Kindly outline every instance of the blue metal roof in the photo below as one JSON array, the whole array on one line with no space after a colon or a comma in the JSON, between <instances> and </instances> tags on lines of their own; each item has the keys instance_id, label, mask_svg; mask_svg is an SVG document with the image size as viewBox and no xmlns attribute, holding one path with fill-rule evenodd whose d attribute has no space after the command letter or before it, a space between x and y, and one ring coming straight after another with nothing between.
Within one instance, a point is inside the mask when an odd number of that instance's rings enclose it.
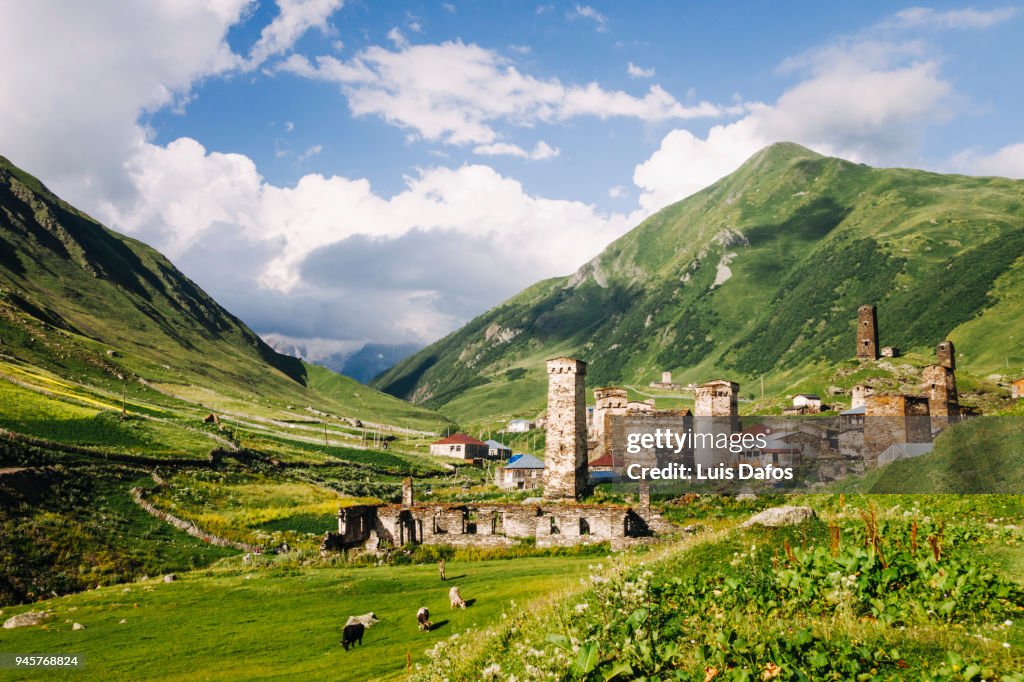
<instances>
[{"instance_id":1,"label":"blue metal roof","mask_svg":"<svg viewBox=\"0 0 1024 682\"><path fill-rule=\"evenodd\" d=\"M505 465L504 469L544 469L544 463L533 455L527 454L517 454L510 458L509 462Z\"/></svg>"}]
</instances>

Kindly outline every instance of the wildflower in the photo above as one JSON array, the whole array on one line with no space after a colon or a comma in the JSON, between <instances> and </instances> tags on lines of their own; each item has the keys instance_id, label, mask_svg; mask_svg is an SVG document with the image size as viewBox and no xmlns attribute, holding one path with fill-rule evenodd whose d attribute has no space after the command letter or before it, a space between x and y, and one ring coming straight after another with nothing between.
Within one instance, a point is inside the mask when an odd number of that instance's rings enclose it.
<instances>
[{"instance_id":1,"label":"wildflower","mask_svg":"<svg viewBox=\"0 0 1024 682\"><path fill-rule=\"evenodd\" d=\"M580 603L575 606L575 613L581 614L586 611L589 607L589 603Z\"/></svg>"},{"instance_id":2,"label":"wildflower","mask_svg":"<svg viewBox=\"0 0 1024 682\"><path fill-rule=\"evenodd\" d=\"M495 663L480 671L484 679L490 679L495 678L501 673L501 668L499 664Z\"/></svg>"},{"instance_id":3,"label":"wildflower","mask_svg":"<svg viewBox=\"0 0 1024 682\"><path fill-rule=\"evenodd\" d=\"M768 662L762 672L761 679L766 681L778 677L781 671L781 667L772 662Z\"/></svg>"},{"instance_id":4,"label":"wildflower","mask_svg":"<svg viewBox=\"0 0 1024 682\"><path fill-rule=\"evenodd\" d=\"M1009 642L1004 642L1003 641L1002 646L1007 649L1011 648L1011 646Z\"/></svg>"}]
</instances>

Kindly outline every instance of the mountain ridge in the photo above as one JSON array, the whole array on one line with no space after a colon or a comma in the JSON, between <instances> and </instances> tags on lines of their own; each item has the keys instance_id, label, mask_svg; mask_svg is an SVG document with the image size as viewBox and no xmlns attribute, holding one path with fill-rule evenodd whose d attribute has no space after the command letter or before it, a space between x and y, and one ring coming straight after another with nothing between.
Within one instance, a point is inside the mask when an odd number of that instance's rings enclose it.
<instances>
[{"instance_id":1,"label":"mountain ridge","mask_svg":"<svg viewBox=\"0 0 1024 682\"><path fill-rule=\"evenodd\" d=\"M985 337L976 319L1002 306L1007 314L1021 307L1015 293L1024 290L1024 181L949 175L906 169L879 169L816 153L789 142L760 150L734 172L702 190L653 214L571 275L537 283L381 375L371 384L392 394L447 411L459 419L527 413L542 408L544 357L567 353L589 360L589 384L626 383L645 385L669 369L686 381L701 381L716 373L727 373L745 381L789 375L789 384L796 380L798 367L832 366L851 356L855 309L862 303L877 303L884 344L923 351L949 335L964 349L963 366L984 376L1009 363ZM1024 349L1017 343L1010 352L1016 364L1024 364ZM1003 327L1024 333L1024 326L987 320ZM486 339L486 331L495 326L504 332Z\"/></svg>"},{"instance_id":2,"label":"mountain ridge","mask_svg":"<svg viewBox=\"0 0 1024 682\"><path fill-rule=\"evenodd\" d=\"M320 373L298 359L277 353L237 317L227 311L155 249L104 226L58 197L36 178L0 156L0 354L8 360L22 362L112 391L143 390L143 385L163 385L169 392L203 390L211 407L274 401L318 406L333 413L373 419L387 413L434 426L442 419L437 415L372 391L351 380L326 383ZM327 394L311 389L313 383L331 388Z\"/></svg>"}]
</instances>

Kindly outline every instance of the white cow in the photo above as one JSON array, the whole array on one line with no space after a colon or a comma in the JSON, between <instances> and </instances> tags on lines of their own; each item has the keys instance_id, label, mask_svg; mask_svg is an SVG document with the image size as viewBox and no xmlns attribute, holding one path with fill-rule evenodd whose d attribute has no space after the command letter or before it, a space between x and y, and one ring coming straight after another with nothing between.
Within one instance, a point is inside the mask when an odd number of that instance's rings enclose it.
<instances>
[{"instance_id":1,"label":"white cow","mask_svg":"<svg viewBox=\"0 0 1024 682\"><path fill-rule=\"evenodd\" d=\"M358 623L363 625L366 628L370 628L379 621L374 612L370 612L365 614L357 616L350 616L345 624L346 626Z\"/></svg>"},{"instance_id":2,"label":"white cow","mask_svg":"<svg viewBox=\"0 0 1024 682\"><path fill-rule=\"evenodd\" d=\"M454 609L455 607L466 608L466 602L461 596L458 586L454 586L449 590L450 608Z\"/></svg>"}]
</instances>

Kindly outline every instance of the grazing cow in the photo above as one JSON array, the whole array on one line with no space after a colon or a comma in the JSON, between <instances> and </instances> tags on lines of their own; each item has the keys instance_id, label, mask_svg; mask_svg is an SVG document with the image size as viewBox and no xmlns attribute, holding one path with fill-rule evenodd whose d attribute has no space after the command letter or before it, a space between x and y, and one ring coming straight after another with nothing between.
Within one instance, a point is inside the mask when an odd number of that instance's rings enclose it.
<instances>
[{"instance_id":1,"label":"grazing cow","mask_svg":"<svg viewBox=\"0 0 1024 682\"><path fill-rule=\"evenodd\" d=\"M345 626L343 630L343 638L341 642L343 649L347 651L350 646L354 646L357 642L360 646L365 629L363 623L353 623Z\"/></svg>"},{"instance_id":2,"label":"grazing cow","mask_svg":"<svg viewBox=\"0 0 1024 682\"><path fill-rule=\"evenodd\" d=\"M433 627L429 619L429 610L425 607L421 607L417 613L418 628L422 631L428 631Z\"/></svg>"},{"instance_id":3,"label":"grazing cow","mask_svg":"<svg viewBox=\"0 0 1024 682\"><path fill-rule=\"evenodd\" d=\"M461 596L458 586L454 586L449 590L450 608L454 609L457 607L465 609L467 605L465 601Z\"/></svg>"},{"instance_id":4,"label":"grazing cow","mask_svg":"<svg viewBox=\"0 0 1024 682\"><path fill-rule=\"evenodd\" d=\"M379 621L374 612L370 612L365 614L357 616L350 616L346 622L346 626L354 624L360 624L366 628L370 628Z\"/></svg>"}]
</instances>

